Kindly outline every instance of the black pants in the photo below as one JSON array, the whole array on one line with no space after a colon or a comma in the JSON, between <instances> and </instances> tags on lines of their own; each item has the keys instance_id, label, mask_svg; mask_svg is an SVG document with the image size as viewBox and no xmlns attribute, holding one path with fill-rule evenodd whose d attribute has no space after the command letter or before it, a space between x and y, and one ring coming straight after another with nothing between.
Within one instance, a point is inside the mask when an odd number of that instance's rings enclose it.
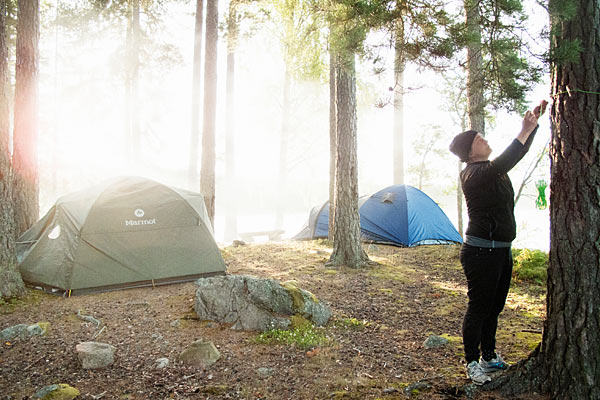
<instances>
[{"instance_id":1,"label":"black pants","mask_svg":"<svg viewBox=\"0 0 600 400\"><path fill-rule=\"evenodd\" d=\"M460 254L460 260L467 279L468 291L468 305L463 324L463 341L467 363L479 360L480 350L485 353L495 351L495 339L498 320L498 316L504 307L510 285L513 265L511 248L482 248L463 244Z\"/></svg>"}]
</instances>

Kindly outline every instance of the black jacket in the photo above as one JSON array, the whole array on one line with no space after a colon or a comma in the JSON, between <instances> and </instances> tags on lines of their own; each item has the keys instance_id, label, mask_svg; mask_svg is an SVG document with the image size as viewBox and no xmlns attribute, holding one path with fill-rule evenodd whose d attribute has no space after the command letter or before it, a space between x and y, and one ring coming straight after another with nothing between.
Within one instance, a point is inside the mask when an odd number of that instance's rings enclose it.
<instances>
[{"instance_id":1,"label":"black jacket","mask_svg":"<svg viewBox=\"0 0 600 400\"><path fill-rule=\"evenodd\" d=\"M523 157L529 149L538 128L537 126L523 145L515 138L503 153L493 160L470 163L464 168L460 175L462 188L465 197L469 219L466 235L493 241L511 242L516 236L516 223L514 215L514 192L511 181L507 174Z\"/></svg>"}]
</instances>

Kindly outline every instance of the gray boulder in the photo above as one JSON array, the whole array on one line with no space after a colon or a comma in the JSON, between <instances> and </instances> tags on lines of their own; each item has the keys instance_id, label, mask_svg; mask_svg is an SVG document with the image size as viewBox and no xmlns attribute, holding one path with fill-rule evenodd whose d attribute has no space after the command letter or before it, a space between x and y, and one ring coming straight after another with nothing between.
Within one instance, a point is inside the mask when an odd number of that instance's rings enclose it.
<instances>
[{"instance_id":1,"label":"gray boulder","mask_svg":"<svg viewBox=\"0 0 600 400\"><path fill-rule=\"evenodd\" d=\"M49 400L69 400L74 399L81 394L77 389L67 384L54 384L45 387L41 389L34 394L32 398L34 399Z\"/></svg>"},{"instance_id":2,"label":"gray boulder","mask_svg":"<svg viewBox=\"0 0 600 400\"><path fill-rule=\"evenodd\" d=\"M445 338L440 336L432 335L426 339L424 343L424 347L428 349L441 347L445 346L449 341Z\"/></svg>"},{"instance_id":3,"label":"gray boulder","mask_svg":"<svg viewBox=\"0 0 600 400\"><path fill-rule=\"evenodd\" d=\"M187 348L182 351L178 358L180 361L187 365L193 365L209 367L215 363L220 359L220 353L213 343L203 339L201 339L194 342Z\"/></svg>"},{"instance_id":4,"label":"gray boulder","mask_svg":"<svg viewBox=\"0 0 600 400\"><path fill-rule=\"evenodd\" d=\"M169 359L167 358L160 358L155 361L155 368L157 369L161 369L166 368L169 364Z\"/></svg>"},{"instance_id":5,"label":"gray boulder","mask_svg":"<svg viewBox=\"0 0 600 400\"><path fill-rule=\"evenodd\" d=\"M23 338L27 336L27 325L23 324L19 324L7 328L1 331L0 332L0 340L4 341L7 340L12 340L18 337Z\"/></svg>"},{"instance_id":6,"label":"gray boulder","mask_svg":"<svg viewBox=\"0 0 600 400\"><path fill-rule=\"evenodd\" d=\"M318 325L325 325L331 316L331 311L328 306L319 301L311 292L297 288L293 282L286 282L282 284L272 279L264 279L242 275L225 276L202 278L196 281L198 288L196 293L195 310L200 319L233 324L231 329L240 330L256 330L263 331L273 329L285 329L291 325L290 317L294 315L300 315Z\"/></svg>"},{"instance_id":7,"label":"gray boulder","mask_svg":"<svg viewBox=\"0 0 600 400\"><path fill-rule=\"evenodd\" d=\"M41 322L32 325L20 324L12 326L0 331L0 340L3 341L13 340L18 337L22 339L30 337L36 335L45 335L47 332L50 324L47 322Z\"/></svg>"},{"instance_id":8,"label":"gray boulder","mask_svg":"<svg viewBox=\"0 0 600 400\"><path fill-rule=\"evenodd\" d=\"M96 342L83 342L76 345L76 351L79 359L84 369L93 369L102 368L111 365L114 361L115 347L109 344Z\"/></svg>"}]
</instances>

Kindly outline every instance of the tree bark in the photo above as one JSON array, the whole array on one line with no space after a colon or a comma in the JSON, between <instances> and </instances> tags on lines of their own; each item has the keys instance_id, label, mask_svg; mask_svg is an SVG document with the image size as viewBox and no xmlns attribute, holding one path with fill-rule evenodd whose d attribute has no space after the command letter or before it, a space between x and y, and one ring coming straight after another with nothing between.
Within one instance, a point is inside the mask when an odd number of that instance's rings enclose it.
<instances>
[{"instance_id":1,"label":"tree bark","mask_svg":"<svg viewBox=\"0 0 600 400\"><path fill-rule=\"evenodd\" d=\"M205 52L204 91L203 131L202 138L202 157L200 186L212 227L214 228L215 206L215 174L216 154L215 147L216 119L217 59L218 27L218 0L208 0L206 10L206 29Z\"/></svg>"},{"instance_id":2,"label":"tree bark","mask_svg":"<svg viewBox=\"0 0 600 400\"><path fill-rule=\"evenodd\" d=\"M467 84L468 110L470 128L485 135L485 116L484 112L485 106L483 80L482 76L483 64L481 38L481 18L479 4L479 0L464 0L464 4L466 15L466 27L469 38L467 46L467 66L468 80Z\"/></svg>"},{"instance_id":3,"label":"tree bark","mask_svg":"<svg viewBox=\"0 0 600 400\"><path fill-rule=\"evenodd\" d=\"M329 184L329 209L328 232L328 239L333 242L334 241L335 213L335 193L336 171L337 141L337 123L336 90L336 58L333 49L330 49L329 82L329 92L330 96L329 113L329 128L330 150L330 166L329 171L330 175Z\"/></svg>"},{"instance_id":4,"label":"tree bark","mask_svg":"<svg viewBox=\"0 0 600 400\"><path fill-rule=\"evenodd\" d=\"M238 36L238 27L237 4L237 0L230 0L229 9L227 36L228 43L226 89L226 135L225 164L227 205L228 203L225 225L225 233L224 238L226 242L231 241L237 237L237 219L235 171L235 64L235 54L237 46Z\"/></svg>"},{"instance_id":5,"label":"tree bark","mask_svg":"<svg viewBox=\"0 0 600 400\"><path fill-rule=\"evenodd\" d=\"M393 103L394 107L393 138L393 159L394 169L393 180L394 184L404 184L404 73L406 65L404 42L404 26L403 19L399 18L397 22L395 44L394 73L395 84L394 87L394 98Z\"/></svg>"},{"instance_id":6,"label":"tree bark","mask_svg":"<svg viewBox=\"0 0 600 400\"><path fill-rule=\"evenodd\" d=\"M552 129L551 152L551 181L550 190L551 240L548 276L547 319L544 329L542 352L545 368L546 386L553 398L600 399L600 297L600 282L597 277L600 266L600 193L598 186L600 179L600 97L596 94L575 93L571 96L565 93L567 87L585 90L597 90L600 79L600 12L600 0L579 0L577 16L563 25L562 39L581 40L583 50L578 63L568 63L553 67L552 93L563 93L556 98L551 111Z\"/></svg>"},{"instance_id":7,"label":"tree bark","mask_svg":"<svg viewBox=\"0 0 600 400\"><path fill-rule=\"evenodd\" d=\"M275 225L277 229L281 229L283 225L283 217L285 205L285 199L287 175L287 157L289 137L290 114L291 104L291 93L292 77L288 63L290 61L286 61L284 76L282 107L282 116L280 142L279 164L278 177L278 184L277 188L278 196Z\"/></svg>"},{"instance_id":8,"label":"tree bark","mask_svg":"<svg viewBox=\"0 0 600 400\"><path fill-rule=\"evenodd\" d=\"M357 121L356 106L356 87L354 54L346 54L337 65L336 72L337 127L336 182L335 217L335 226L333 250L330 260L331 264L335 266L345 265L352 268L359 268L366 264L368 257L362 247L360 233L360 220L358 206Z\"/></svg>"},{"instance_id":9,"label":"tree bark","mask_svg":"<svg viewBox=\"0 0 600 400\"><path fill-rule=\"evenodd\" d=\"M10 86L8 62L8 53L6 23L6 1L1 1L0 6L0 298L8 298L22 295L24 291L23 281L16 267L15 246L15 224L11 186L12 177L9 142L10 130L9 112Z\"/></svg>"},{"instance_id":10,"label":"tree bark","mask_svg":"<svg viewBox=\"0 0 600 400\"><path fill-rule=\"evenodd\" d=\"M39 204L38 181L39 177L37 152L38 136L38 89L39 55L38 45L39 41L39 0L18 0L18 17L17 30L14 123L13 148L13 201L15 213L15 236L19 236L24 232L38 219L39 211Z\"/></svg>"},{"instance_id":11,"label":"tree bark","mask_svg":"<svg viewBox=\"0 0 600 400\"><path fill-rule=\"evenodd\" d=\"M203 0L196 0L195 26L194 41L193 66L192 85L191 118L191 125L190 148L188 176L188 181L190 189L197 189L198 175L199 143L200 141L200 130L199 126L200 114L201 84L202 78L201 73L202 68L201 64L202 42L203 17Z\"/></svg>"},{"instance_id":12,"label":"tree bark","mask_svg":"<svg viewBox=\"0 0 600 400\"><path fill-rule=\"evenodd\" d=\"M554 102L551 110L552 134L550 151L551 163L550 206L551 234L547 289L547 318L545 322L541 347L510 377L503 390L510 393L516 389L541 390L554 399L600 399L600 290L599 272L600 268L600 192L597 187L600 180L600 98L597 93L583 93L576 90L597 91L600 80L600 43L597 39L600 35L600 0L580 0L574 3L578 13L568 21L551 18L551 32L557 32L552 44L557 47L567 41L579 40L582 48L578 62L565 62L551 65ZM556 9L560 0L551 0L550 9Z\"/></svg>"}]
</instances>

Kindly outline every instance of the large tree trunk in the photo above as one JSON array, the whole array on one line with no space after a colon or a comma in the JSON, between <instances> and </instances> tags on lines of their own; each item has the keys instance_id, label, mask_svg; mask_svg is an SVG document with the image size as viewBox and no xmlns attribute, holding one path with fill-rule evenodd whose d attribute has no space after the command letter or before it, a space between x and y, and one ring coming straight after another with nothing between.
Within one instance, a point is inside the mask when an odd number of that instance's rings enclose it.
<instances>
[{"instance_id":1,"label":"large tree trunk","mask_svg":"<svg viewBox=\"0 0 600 400\"><path fill-rule=\"evenodd\" d=\"M289 66L286 61L284 77L282 108L282 114L280 142L279 164L277 194L278 192L275 226L278 229L282 229L283 223L283 217L285 205L285 199L287 175L287 158L289 135L291 100L291 92L292 78Z\"/></svg>"},{"instance_id":2,"label":"large tree trunk","mask_svg":"<svg viewBox=\"0 0 600 400\"><path fill-rule=\"evenodd\" d=\"M192 85L191 118L191 125L190 148L188 178L188 183L191 190L197 189L200 131L199 127L200 113L201 85L201 72L202 68L201 63L202 41L203 17L203 0L196 0L195 26L194 41L193 66Z\"/></svg>"},{"instance_id":3,"label":"large tree trunk","mask_svg":"<svg viewBox=\"0 0 600 400\"><path fill-rule=\"evenodd\" d=\"M328 238L331 242L334 240L335 214L335 193L336 171L337 141L337 123L336 90L336 58L333 49L330 49L329 80L329 93L330 97L329 112L329 127L330 149L330 162L329 197L329 209L328 232Z\"/></svg>"},{"instance_id":4,"label":"large tree trunk","mask_svg":"<svg viewBox=\"0 0 600 400\"><path fill-rule=\"evenodd\" d=\"M335 213L335 226L333 250L330 261L334 266L343 265L353 268L361 267L369 260L362 247L360 233L360 220L358 206L357 118L356 109L356 87L354 54L347 54L337 66L336 71L337 125L336 186Z\"/></svg>"},{"instance_id":5,"label":"large tree trunk","mask_svg":"<svg viewBox=\"0 0 600 400\"><path fill-rule=\"evenodd\" d=\"M204 103L203 124L202 145L202 157L200 187L211 223L214 229L215 205L215 166L216 162L215 147L216 114L217 64L218 22L218 0L208 0L206 11L206 30L205 53Z\"/></svg>"},{"instance_id":6,"label":"large tree trunk","mask_svg":"<svg viewBox=\"0 0 600 400\"><path fill-rule=\"evenodd\" d=\"M15 224L11 185L12 177L9 142L10 130L9 111L10 87L8 63L8 49L6 37L6 2L1 0L0 5L0 299L22 295L24 291L24 287L21 277L16 268L15 245Z\"/></svg>"},{"instance_id":7,"label":"large tree trunk","mask_svg":"<svg viewBox=\"0 0 600 400\"><path fill-rule=\"evenodd\" d=\"M39 177L37 153L38 135L38 86L39 54L38 50L39 36L39 0L18 0L18 12L16 58L15 113L14 117L13 156L14 179L13 194L15 217L15 233L17 237L30 227L38 218L39 212L39 204L38 181Z\"/></svg>"},{"instance_id":8,"label":"large tree trunk","mask_svg":"<svg viewBox=\"0 0 600 400\"><path fill-rule=\"evenodd\" d=\"M555 47L567 42L580 41L582 49L578 62L566 62L552 65L552 92L556 94L551 113L552 124L550 205L551 235L547 290L547 313L541 346L510 378L505 391L513 391L517 388L528 390L542 390L555 399L600 399L600 289L600 192L597 187L600 180L600 97L595 93L583 93L575 90L597 90L600 79L600 43L597 39L600 35L600 0L580 0L576 2L577 14L569 21L552 20L552 32L558 32L553 40ZM558 9L560 0L552 0L549 9Z\"/></svg>"},{"instance_id":9,"label":"large tree trunk","mask_svg":"<svg viewBox=\"0 0 600 400\"><path fill-rule=\"evenodd\" d=\"M464 0L464 4L466 15L466 27L469 38L467 46L467 66L468 80L467 84L468 110L470 128L485 135L485 105L482 74L483 62L481 51L482 47L481 42L481 18L479 4L479 0Z\"/></svg>"},{"instance_id":10,"label":"large tree trunk","mask_svg":"<svg viewBox=\"0 0 600 400\"><path fill-rule=\"evenodd\" d=\"M227 66L226 89L226 123L225 158L226 192L227 212L226 216L224 238L226 242L231 241L237 237L237 218L235 170L235 73L235 52L237 47L238 35L238 31L237 0L230 0L228 21L227 26Z\"/></svg>"},{"instance_id":11,"label":"large tree trunk","mask_svg":"<svg viewBox=\"0 0 600 400\"><path fill-rule=\"evenodd\" d=\"M572 97L564 93L569 88L597 90L600 77L600 0L579 0L577 16L563 25L562 39L573 41L577 39L581 41L583 50L580 55L579 63L567 63L553 67L552 92L562 94L556 98L551 112L552 126L550 205L551 225L551 247L548 272L547 319L543 335L542 352L547 380L545 386L554 398L591 399L600 399L600 282L598 275L600 268L600 192L598 188L600 180L600 97L596 94L574 93Z\"/></svg>"},{"instance_id":12,"label":"large tree trunk","mask_svg":"<svg viewBox=\"0 0 600 400\"><path fill-rule=\"evenodd\" d=\"M394 71L394 77L395 81L394 90L394 98L393 103L394 107L393 132L393 161L394 167L393 184L404 184L404 73L406 65L404 42L404 26L402 18L399 18L397 22L395 44Z\"/></svg>"}]
</instances>

